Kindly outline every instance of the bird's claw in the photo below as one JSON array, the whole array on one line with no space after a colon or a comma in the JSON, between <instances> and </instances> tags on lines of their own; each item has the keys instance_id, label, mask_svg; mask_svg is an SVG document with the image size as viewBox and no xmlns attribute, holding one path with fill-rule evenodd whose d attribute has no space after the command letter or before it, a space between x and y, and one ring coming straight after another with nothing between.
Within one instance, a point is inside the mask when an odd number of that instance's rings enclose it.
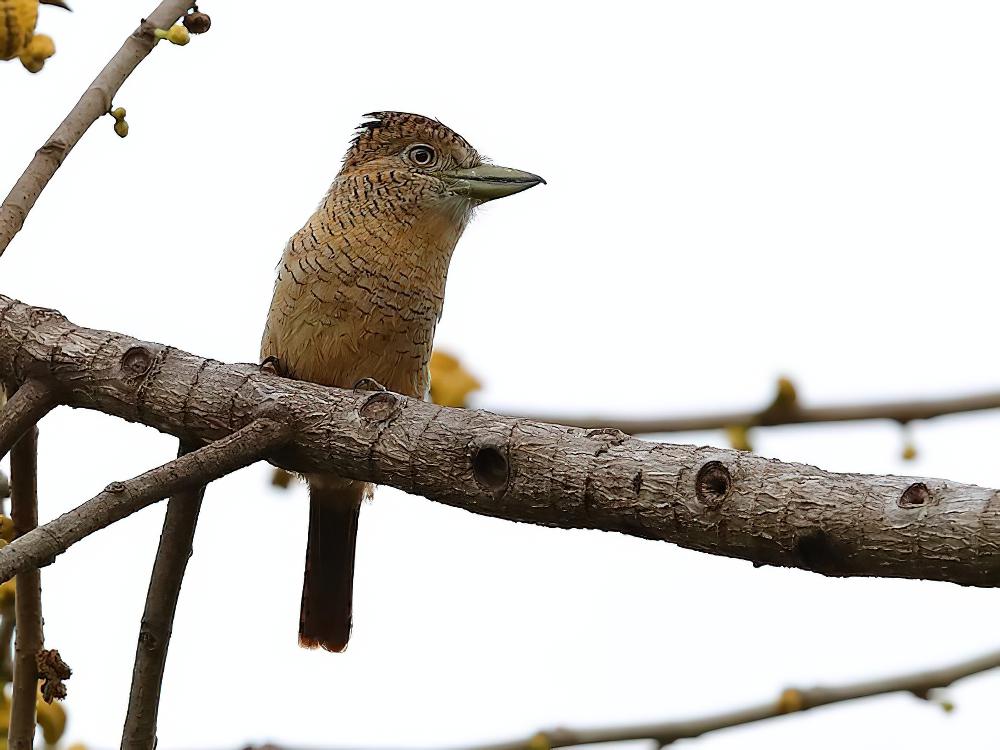
<instances>
[{"instance_id":1,"label":"bird's claw","mask_svg":"<svg viewBox=\"0 0 1000 750\"><path fill-rule=\"evenodd\" d=\"M280 360L277 356L269 355L260 363L259 367L260 371L281 376L285 376L282 368Z\"/></svg>"},{"instance_id":2,"label":"bird's claw","mask_svg":"<svg viewBox=\"0 0 1000 750\"><path fill-rule=\"evenodd\" d=\"M375 391L384 392L389 389L386 388L373 378L369 377L363 377L354 384L353 390L358 391Z\"/></svg>"}]
</instances>

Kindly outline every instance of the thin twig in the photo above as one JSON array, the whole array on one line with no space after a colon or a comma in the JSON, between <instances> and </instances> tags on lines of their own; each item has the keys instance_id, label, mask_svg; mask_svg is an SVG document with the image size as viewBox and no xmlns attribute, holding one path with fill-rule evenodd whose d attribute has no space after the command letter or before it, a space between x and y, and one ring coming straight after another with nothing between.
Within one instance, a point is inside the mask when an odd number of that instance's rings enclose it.
<instances>
[{"instance_id":1,"label":"thin twig","mask_svg":"<svg viewBox=\"0 0 1000 750\"><path fill-rule=\"evenodd\" d=\"M644 740L654 742L663 747L679 740L695 738L712 732L805 711L813 708L896 692L906 692L925 700L932 699L932 690L945 688L962 679L1000 667L1000 650L946 667L837 686L802 689L790 688L785 690L774 700L745 708L694 719L651 724L587 729L560 728L542 731L523 739L464 747L459 750L538 750L607 743ZM248 747L244 750L294 750L289 746L270 744Z\"/></svg>"},{"instance_id":2,"label":"thin twig","mask_svg":"<svg viewBox=\"0 0 1000 750\"><path fill-rule=\"evenodd\" d=\"M109 111L114 96L127 78L150 52L156 42L154 29L170 27L192 4L190 0L164 0L136 29L93 81L67 116L37 152L0 207L0 257L23 225L26 217L44 188L60 166L67 155L96 120Z\"/></svg>"},{"instance_id":3,"label":"thin twig","mask_svg":"<svg viewBox=\"0 0 1000 750\"><path fill-rule=\"evenodd\" d=\"M37 655L43 646L40 572L36 568L19 573L16 580L15 607L15 621L16 631L14 657L12 699L7 746L11 750L32 750L36 721L36 698L38 687ZM11 513L16 537L22 537L36 528L38 523L37 490L37 428L32 426L23 434L11 451Z\"/></svg>"},{"instance_id":4,"label":"thin twig","mask_svg":"<svg viewBox=\"0 0 1000 750\"><path fill-rule=\"evenodd\" d=\"M742 709L690 720L644 725L589 729L558 729L541 732L531 738L494 744L471 746L464 750L532 750L635 740L648 740L657 742L661 748L678 740L698 737L710 732L773 718L822 706L895 692L908 692L926 700L931 690L947 687L961 679L1000 667L1000 650L947 667L838 686L786 690L775 700Z\"/></svg>"},{"instance_id":5,"label":"thin twig","mask_svg":"<svg viewBox=\"0 0 1000 750\"><path fill-rule=\"evenodd\" d=\"M232 434L125 482L113 482L102 492L90 500L0 549L0 583L27 570L44 566L81 539L160 500L201 486L264 458L288 441L291 431L283 424L266 419L258 419Z\"/></svg>"},{"instance_id":6,"label":"thin twig","mask_svg":"<svg viewBox=\"0 0 1000 750\"><path fill-rule=\"evenodd\" d=\"M183 578L192 550L193 539L205 489L203 485L194 489L174 495L169 501L149 586L139 634L128 709L121 746L125 750L150 750L156 746L156 731L160 693L172 627ZM191 452L192 448L182 442L178 453L179 457Z\"/></svg>"},{"instance_id":7,"label":"thin twig","mask_svg":"<svg viewBox=\"0 0 1000 750\"><path fill-rule=\"evenodd\" d=\"M21 385L0 410L0 458L4 457L23 434L24 434L58 403L52 386L37 380L28 380Z\"/></svg>"},{"instance_id":8,"label":"thin twig","mask_svg":"<svg viewBox=\"0 0 1000 750\"><path fill-rule=\"evenodd\" d=\"M874 420L888 420L902 423L973 411L1000 409L1000 392L993 391L952 398L879 402L866 404L805 407L795 405L781 409L766 409L755 412L723 412L701 415L652 417L648 418L585 417L551 414L534 414L518 415L530 420L584 428L614 428L631 435L720 430L735 426L757 427L815 423Z\"/></svg>"}]
</instances>

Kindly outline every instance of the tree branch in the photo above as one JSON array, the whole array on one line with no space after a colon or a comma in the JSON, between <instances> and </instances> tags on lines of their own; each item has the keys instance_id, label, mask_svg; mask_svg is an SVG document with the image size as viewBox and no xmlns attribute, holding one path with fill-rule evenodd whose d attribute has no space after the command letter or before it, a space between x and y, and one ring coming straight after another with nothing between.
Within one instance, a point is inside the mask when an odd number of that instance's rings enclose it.
<instances>
[{"instance_id":1,"label":"tree branch","mask_svg":"<svg viewBox=\"0 0 1000 750\"><path fill-rule=\"evenodd\" d=\"M192 551L193 539L205 489L205 485L179 493L169 500L160 540L152 573L140 629L128 709L121 746L123 750L148 750L156 746L156 731L160 693L174 617L184 575ZM182 444L179 450L178 458L191 452L191 448Z\"/></svg>"},{"instance_id":2,"label":"tree branch","mask_svg":"<svg viewBox=\"0 0 1000 750\"><path fill-rule=\"evenodd\" d=\"M229 365L115 333L77 327L56 312L32 308L0 295L0 378L16 372L43 375L59 385L68 405L99 410L193 441L213 442L258 419L275 420L291 429L290 443L269 460L293 471L327 473L389 485L476 513L548 526L601 529L672 542L693 549L772 565L796 567L836 576L879 576L934 579L979 586L1000 586L1000 491L942 480L831 473L810 466L774 461L743 452L641 441L614 430L585 430L504 417L486 412L444 408L389 393L348 391L280 378L253 365ZM60 545L26 563L16 542L0 552L0 578L42 561Z\"/></svg>"},{"instance_id":3,"label":"tree branch","mask_svg":"<svg viewBox=\"0 0 1000 750\"><path fill-rule=\"evenodd\" d=\"M921 699L930 700L932 690L945 688L962 679L1000 667L1000 650L942 668L835 686L804 689L790 688L785 690L774 700L741 709L694 719L651 724L585 729L558 728L539 732L529 738L464 747L460 750L546 750L583 745L644 740L657 742L661 748L682 739L689 739L720 730L804 711L823 706L897 692L908 692ZM267 744L260 746L249 746L244 750L294 750L288 746Z\"/></svg>"},{"instance_id":4,"label":"tree branch","mask_svg":"<svg viewBox=\"0 0 1000 750\"><path fill-rule=\"evenodd\" d=\"M470 747L466 750L533 750L636 740L653 740L663 747L678 740L699 737L707 733L832 704L896 692L908 692L926 700L931 690L947 687L961 679L1000 667L1000 650L983 656L943 668L837 686L785 690L777 699L746 708L691 720L632 726L573 730L562 728L541 732L529 739Z\"/></svg>"},{"instance_id":5,"label":"tree branch","mask_svg":"<svg viewBox=\"0 0 1000 750\"><path fill-rule=\"evenodd\" d=\"M25 571L50 564L55 557L83 538L164 498L195 489L264 458L289 440L289 430L281 424L268 419L258 419L225 437L125 482L113 482L102 492L90 500L0 549L0 581L5 581Z\"/></svg>"},{"instance_id":6,"label":"tree branch","mask_svg":"<svg viewBox=\"0 0 1000 750\"><path fill-rule=\"evenodd\" d=\"M1000 409L1000 392L994 391L949 398L877 402L865 404L806 407L793 404L787 408L777 409L766 408L756 412L720 412L714 414L644 418L588 417L535 414L523 416L527 419L585 428L613 428L632 435L721 430L735 426L758 427L815 423L874 420L889 420L903 424L947 415L984 410Z\"/></svg>"},{"instance_id":7,"label":"tree branch","mask_svg":"<svg viewBox=\"0 0 1000 750\"><path fill-rule=\"evenodd\" d=\"M17 575L15 601L15 638L12 698L7 745L10 750L30 750L33 746L36 721L36 698L38 691L37 655L43 647L41 591L40 572L36 569L28 569ZM11 513L16 538L22 538L36 528L38 523L37 490L37 428L32 426L23 434L11 451Z\"/></svg>"},{"instance_id":8,"label":"tree branch","mask_svg":"<svg viewBox=\"0 0 1000 750\"><path fill-rule=\"evenodd\" d=\"M46 414L55 406L57 402L53 388L49 385L38 380L30 379L20 385L4 406L0 407L0 458L4 458L21 436L25 434Z\"/></svg>"},{"instance_id":9,"label":"tree branch","mask_svg":"<svg viewBox=\"0 0 1000 750\"><path fill-rule=\"evenodd\" d=\"M127 78L150 52L156 42L154 29L170 27L191 5L190 0L164 0L136 29L93 81L67 116L37 152L0 207L0 257L23 225L26 217L44 188L72 149L96 120L109 111L114 96Z\"/></svg>"}]
</instances>

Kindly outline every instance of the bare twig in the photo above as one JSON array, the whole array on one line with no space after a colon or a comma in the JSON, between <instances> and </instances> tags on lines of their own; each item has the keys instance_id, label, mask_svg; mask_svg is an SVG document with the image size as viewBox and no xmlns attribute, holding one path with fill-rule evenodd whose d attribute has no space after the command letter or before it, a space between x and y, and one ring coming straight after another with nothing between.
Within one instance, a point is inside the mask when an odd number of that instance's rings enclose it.
<instances>
[{"instance_id":1,"label":"bare twig","mask_svg":"<svg viewBox=\"0 0 1000 750\"><path fill-rule=\"evenodd\" d=\"M205 489L205 485L177 494L169 500L160 540L150 582L139 635L128 709L121 746L123 750L149 750L156 746L156 732L160 692L174 617L184 575L192 549L193 539ZM178 455L183 456L192 449L182 443Z\"/></svg>"},{"instance_id":2,"label":"bare twig","mask_svg":"<svg viewBox=\"0 0 1000 750\"><path fill-rule=\"evenodd\" d=\"M289 429L280 423L266 419L259 419L225 437L125 482L113 482L99 495L0 549L0 581L5 581L27 570L44 566L79 540L164 498L195 489L263 458L285 444L289 438Z\"/></svg>"},{"instance_id":3,"label":"bare twig","mask_svg":"<svg viewBox=\"0 0 1000 750\"><path fill-rule=\"evenodd\" d=\"M36 568L19 573L16 580L15 609L16 632L13 669L13 686L7 747L13 750L32 750L36 721L36 697L38 689L38 676L36 658L43 645L40 573ZM38 523L37 490L37 427L31 426L20 438L11 451L11 512L16 537L22 537L36 528Z\"/></svg>"},{"instance_id":4,"label":"bare twig","mask_svg":"<svg viewBox=\"0 0 1000 750\"><path fill-rule=\"evenodd\" d=\"M75 106L38 151L0 207L0 257L23 225L26 217L44 188L68 154L94 122L109 111L114 96L127 78L150 52L156 42L154 29L170 27L192 4L189 0L164 0L136 29L90 85Z\"/></svg>"},{"instance_id":5,"label":"bare twig","mask_svg":"<svg viewBox=\"0 0 1000 750\"><path fill-rule=\"evenodd\" d=\"M902 423L973 411L1000 409L1000 392L994 391L949 398L900 401L875 402L867 404L808 407L793 405L785 409L766 409L756 412L720 412L715 414L642 418L588 417L536 414L523 416L528 419L584 428L614 428L631 435L720 430L735 426L758 427L815 423L873 420L888 420Z\"/></svg>"},{"instance_id":6,"label":"bare twig","mask_svg":"<svg viewBox=\"0 0 1000 750\"><path fill-rule=\"evenodd\" d=\"M55 393L51 386L38 380L26 380L0 409L0 458L4 457L21 436L25 433L56 405Z\"/></svg>"},{"instance_id":7,"label":"bare twig","mask_svg":"<svg viewBox=\"0 0 1000 750\"><path fill-rule=\"evenodd\" d=\"M786 690L775 700L742 709L691 720L655 724L593 729L558 729L542 732L529 739L470 747L466 750L534 750L541 747L554 748L635 740L651 740L663 747L678 740L698 737L711 732L832 704L896 692L908 692L925 699L932 690L946 687L961 679L1000 667L1000 650L947 667L838 686Z\"/></svg>"},{"instance_id":8,"label":"bare twig","mask_svg":"<svg viewBox=\"0 0 1000 750\"><path fill-rule=\"evenodd\" d=\"M262 371L257 365L229 365L119 334L77 327L51 310L47 314L0 296L0 372L32 372L58 383L68 405L93 409L145 424L185 440L214 441L258 418L276 419L293 430L288 447L271 457L271 462L293 471L324 473L389 485L476 513L561 528L596 528L667 541L709 553L747 559L759 564L797 567L829 575L925 578L979 586L1000 586L1000 492L944 480L834 473L803 465L774 461L744 452L642 441L613 430L585 430L515 419L479 411L445 408L386 392L350 391L294 381ZM0 573L14 573L9 555L16 542L0 552Z\"/></svg>"},{"instance_id":9,"label":"bare twig","mask_svg":"<svg viewBox=\"0 0 1000 750\"><path fill-rule=\"evenodd\" d=\"M1000 667L1000 650L942 668L835 686L803 689L791 688L785 690L774 700L741 709L694 719L650 724L586 729L560 728L542 731L523 739L464 747L460 750L539 750L617 742L648 740L664 747L679 740L695 738L712 732L801 712L823 706L897 692L906 692L925 700L932 699L932 691L947 687L960 680ZM293 750L287 746L268 744L257 747L250 746L244 750Z\"/></svg>"}]
</instances>

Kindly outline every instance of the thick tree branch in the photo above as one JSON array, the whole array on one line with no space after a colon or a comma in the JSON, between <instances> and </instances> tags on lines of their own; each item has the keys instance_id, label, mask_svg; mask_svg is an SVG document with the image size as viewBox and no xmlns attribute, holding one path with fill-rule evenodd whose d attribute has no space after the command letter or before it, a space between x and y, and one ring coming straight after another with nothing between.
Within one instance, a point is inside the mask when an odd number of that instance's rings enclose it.
<instances>
[{"instance_id":1,"label":"thick tree branch","mask_svg":"<svg viewBox=\"0 0 1000 750\"><path fill-rule=\"evenodd\" d=\"M0 206L0 257L23 225L26 217L44 188L60 166L67 155L96 120L109 111L114 96L127 78L150 52L155 44L154 29L170 27L191 5L190 0L164 0L136 29L90 85L67 116L37 152L25 171Z\"/></svg>"},{"instance_id":2,"label":"thick tree branch","mask_svg":"<svg viewBox=\"0 0 1000 750\"><path fill-rule=\"evenodd\" d=\"M127 714L121 746L123 750L148 750L156 746L156 731L160 693L175 613L183 579L192 550L194 535L205 489L203 485L176 495L169 500L160 540L154 564L141 623ZM187 455L193 448L182 444L178 456Z\"/></svg>"},{"instance_id":3,"label":"thick tree branch","mask_svg":"<svg viewBox=\"0 0 1000 750\"><path fill-rule=\"evenodd\" d=\"M948 667L838 686L785 690L777 699L746 708L690 720L655 724L578 730L563 728L545 731L527 739L472 747L466 750L532 750L635 740L653 740L663 747L679 740L698 737L713 731L765 720L822 706L895 692L908 692L926 700L931 690L947 687L961 679L1000 667L1000 650Z\"/></svg>"},{"instance_id":4,"label":"thick tree branch","mask_svg":"<svg viewBox=\"0 0 1000 750\"><path fill-rule=\"evenodd\" d=\"M15 609L15 637L12 698L7 745L10 750L29 750L33 747L36 722L36 698L38 690L37 656L43 647L42 615L40 570L30 569L20 573L16 580ZM31 426L21 437L11 450L11 513L16 538L21 538L36 528L38 523L37 490L37 427Z\"/></svg>"},{"instance_id":5,"label":"thick tree branch","mask_svg":"<svg viewBox=\"0 0 1000 750\"><path fill-rule=\"evenodd\" d=\"M481 514L551 526L616 531L764 564L798 567L830 575L926 578L980 586L1000 586L1000 492L943 480L833 473L734 451L641 441L614 430L585 430L504 417L484 412L444 408L389 393L353 392L287 380L250 365L228 365L120 334L77 327L54 311L32 308L0 295L0 378L15 373L56 381L67 404L96 410L145 424L186 440L215 441L258 419L271 419L292 429L290 444L270 459L290 470L322 472L390 485ZM44 553L27 563L14 543L0 552L0 579L44 559Z\"/></svg>"},{"instance_id":6,"label":"thick tree branch","mask_svg":"<svg viewBox=\"0 0 1000 750\"><path fill-rule=\"evenodd\" d=\"M54 390L50 385L34 379L29 379L19 386L10 399L0 409L0 458L4 458L21 436L25 434L47 413L55 406L57 402Z\"/></svg>"},{"instance_id":7,"label":"thick tree branch","mask_svg":"<svg viewBox=\"0 0 1000 750\"><path fill-rule=\"evenodd\" d=\"M28 570L46 565L79 540L164 498L192 490L264 458L288 441L290 430L281 424L268 419L258 419L210 444L125 482L113 482L99 495L0 549L0 581L5 581Z\"/></svg>"},{"instance_id":8,"label":"thick tree branch","mask_svg":"<svg viewBox=\"0 0 1000 750\"><path fill-rule=\"evenodd\" d=\"M904 424L914 421L967 412L1000 409L1000 392L994 391L949 398L881 402L807 407L795 404L779 409L769 407L757 412L721 412L713 414L643 418L591 417L556 415L525 415L526 419L555 423L584 428L614 428L631 435L720 430L735 426L760 427L814 423L874 420L889 420Z\"/></svg>"}]
</instances>

